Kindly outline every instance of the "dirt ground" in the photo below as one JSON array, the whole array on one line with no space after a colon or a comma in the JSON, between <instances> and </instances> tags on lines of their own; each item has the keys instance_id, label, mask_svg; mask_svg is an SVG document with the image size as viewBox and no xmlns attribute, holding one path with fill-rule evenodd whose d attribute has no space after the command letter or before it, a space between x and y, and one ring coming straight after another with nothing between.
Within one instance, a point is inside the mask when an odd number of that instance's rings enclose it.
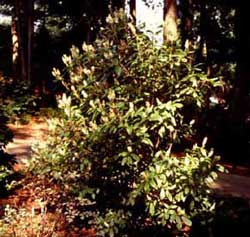
<instances>
[{"instance_id":1,"label":"dirt ground","mask_svg":"<svg viewBox=\"0 0 250 237\"><path fill-rule=\"evenodd\" d=\"M44 120L40 120L36 118L33 118L29 123L24 125L20 124L8 124L8 127L12 130L14 134L14 138L12 142L7 145L6 150L9 154L15 155L15 160L16 158L17 163L14 168L16 170L20 169L20 168L31 155L32 151L31 147L37 143L41 143L42 142L46 139L46 135L48 134L48 125Z\"/></svg>"}]
</instances>

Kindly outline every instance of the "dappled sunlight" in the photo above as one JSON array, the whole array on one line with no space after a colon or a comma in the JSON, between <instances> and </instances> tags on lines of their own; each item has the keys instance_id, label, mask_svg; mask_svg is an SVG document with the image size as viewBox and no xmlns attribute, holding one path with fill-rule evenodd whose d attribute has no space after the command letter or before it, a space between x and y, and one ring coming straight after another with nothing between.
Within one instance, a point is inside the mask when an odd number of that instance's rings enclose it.
<instances>
[{"instance_id":1,"label":"dappled sunlight","mask_svg":"<svg viewBox=\"0 0 250 237\"><path fill-rule=\"evenodd\" d=\"M14 137L13 141L8 144L6 148L6 151L10 154L16 155L14 156L17 161L21 160L20 161L27 159L31 156L32 152L32 145L41 144L46 140L46 136L48 132L48 124L45 122L34 120L35 121L31 121L27 124L9 124L8 126L14 133Z\"/></svg>"},{"instance_id":2,"label":"dappled sunlight","mask_svg":"<svg viewBox=\"0 0 250 237\"><path fill-rule=\"evenodd\" d=\"M217 195L228 196L236 197L249 198L250 200L250 177L248 177L232 174L228 174L220 173L219 176L218 180L214 183L211 184L211 188L215 190Z\"/></svg>"}]
</instances>

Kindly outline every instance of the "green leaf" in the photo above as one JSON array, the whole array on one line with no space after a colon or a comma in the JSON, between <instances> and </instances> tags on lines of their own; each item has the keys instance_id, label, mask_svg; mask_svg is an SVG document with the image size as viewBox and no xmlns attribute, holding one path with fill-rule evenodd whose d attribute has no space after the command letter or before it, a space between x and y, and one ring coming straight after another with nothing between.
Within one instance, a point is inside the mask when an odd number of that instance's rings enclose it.
<instances>
[{"instance_id":1,"label":"green leaf","mask_svg":"<svg viewBox=\"0 0 250 237\"><path fill-rule=\"evenodd\" d=\"M147 194L150 190L150 187L148 182L147 183L146 182L144 186L144 190Z\"/></svg>"},{"instance_id":2,"label":"green leaf","mask_svg":"<svg viewBox=\"0 0 250 237\"><path fill-rule=\"evenodd\" d=\"M165 194L166 198L170 201L172 202L173 200L173 198L171 194L167 189L165 192Z\"/></svg>"},{"instance_id":3,"label":"green leaf","mask_svg":"<svg viewBox=\"0 0 250 237\"><path fill-rule=\"evenodd\" d=\"M183 107L183 104L179 103L175 103L176 108L180 108L179 109Z\"/></svg>"},{"instance_id":4,"label":"green leaf","mask_svg":"<svg viewBox=\"0 0 250 237\"><path fill-rule=\"evenodd\" d=\"M185 187L184 191L185 195L189 194L190 190L189 191L189 187Z\"/></svg>"},{"instance_id":5,"label":"green leaf","mask_svg":"<svg viewBox=\"0 0 250 237\"><path fill-rule=\"evenodd\" d=\"M216 172L214 172L214 171L210 173L210 177L211 176L213 180L216 180L218 176Z\"/></svg>"},{"instance_id":6,"label":"green leaf","mask_svg":"<svg viewBox=\"0 0 250 237\"><path fill-rule=\"evenodd\" d=\"M162 139L164 137L166 130L164 126L161 126L161 127L158 132L159 135Z\"/></svg>"},{"instance_id":7,"label":"green leaf","mask_svg":"<svg viewBox=\"0 0 250 237\"><path fill-rule=\"evenodd\" d=\"M138 162L139 160L139 156L133 153L131 154L130 155L134 162Z\"/></svg>"},{"instance_id":8,"label":"green leaf","mask_svg":"<svg viewBox=\"0 0 250 237\"><path fill-rule=\"evenodd\" d=\"M168 125L167 128L171 133L174 132L175 128L171 125Z\"/></svg>"},{"instance_id":9,"label":"green leaf","mask_svg":"<svg viewBox=\"0 0 250 237\"><path fill-rule=\"evenodd\" d=\"M165 184L167 181L166 175L165 174L161 174L160 176L160 180L161 179L163 184Z\"/></svg>"},{"instance_id":10,"label":"green leaf","mask_svg":"<svg viewBox=\"0 0 250 237\"><path fill-rule=\"evenodd\" d=\"M178 230L181 230L182 228L182 223L181 218L177 215L176 214L175 219L177 225L176 226Z\"/></svg>"},{"instance_id":11,"label":"green leaf","mask_svg":"<svg viewBox=\"0 0 250 237\"><path fill-rule=\"evenodd\" d=\"M155 212L155 206L153 202L150 202L149 205L149 212L151 216L154 216Z\"/></svg>"},{"instance_id":12,"label":"green leaf","mask_svg":"<svg viewBox=\"0 0 250 237\"><path fill-rule=\"evenodd\" d=\"M226 168L221 165L216 165L217 170L220 172L227 172L227 170L225 169Z\"/></svg>"},{"instance_id":13,"label":"green leaf","mask_svg":"<svg viewBox=\"0 0 250 237\"><path fill-rule=\"evenodd\" d=\"M181 217L181 218L184 224L187 226L191 227L192 225L192 221L188 218L184 216Z\"/></svg>"},{"instance_id":14,"label":"green leaf","mask_svg":"<svg viewBox=\"0 0 250 237\"><path fill-rule=\"evenodd\" d=\"M213 183L214 181L211 177L207 177L206 180L208 183Z\"/></svg>"},{"instance_id":15,"label":"green leaf","mask_svg":"<svg viewBox=\"0 0 250 237\"><path fill-rule=\"evenodd\" d=\"M162 201L165 197L165 190L162 188L161 188L159 198L160 196L160 198Z\"/></svg>"},{"instance_id":16,"label":"green leaf","mask_svg":"<svg viewBox=\"0 0 250 237\"><path fill-rule=\"evenodd\" d=\"M119 77L121 75L122 71L122 70L120 66L115 66L114 70L117 76Z\"/></svg>"},{"instance_id":17,"label":"green leaf","mask_svg":"<svg viewBox=\"0 0 250 237\"><path fill-rule=\"evenodd\" d=\"M155 157L155 158L159 158L162 154L162 151L160 150L156 152Z\"/></svg>"},{"instance_id":18,"label":"green leaf","mask_svg":"<svg viewBox=\"0 0 250 237\"><path fill-rule=\"evenodd\" d=\"M130 126L126 128L128 135L132 135L133 129L134 128Z\"/></svg>"},{"instance_id":19,"label":"green leaf","mask_svg":"<svg viewBox=\"0 0 250 237\"><path fill-rule=\"evenodd\" d=\"M203 148L200 149L202 155L205 157L207 156L207 151Z\"/></svg>"},{"instance_id":20,"label":"green leaf","mask_svg":"<svg viewBox=\"0 0 250 237\"><path fill-rule=\"evenodd\" d=\"M152 188L157 189L157 184L155 180L153 179L152 178L149 182L151 187L154 187Z\"/></svg>"},{"instance_id":21,"label":"green leaf","mask_svg":"<svg viewBox=\"0 0 250 237\"><path fill-rule=\"evenodd\" d=\"M148 129L147 128L146 126L141 126L143 127L140 127L138 132L139 132L140 135L142 135L146 133Z\"/></svg>"},{"instance_id":22,"label":"green leaf","mask_svg":"<svg viewBox=\"0 0 250 237\"><path fill-rule=\"evenodd\" d=\"M190 210L193 210L195 206L195 202L193 200L191 201L189 207L190 205Z\"/></svg>"},{"instance_id":23,"label":"green leaf","mask_svg":"<svg viewBox=\"0 0 250 237\"><path fill-rule=\"evenodd\" d=\"M142 143L143 143L152 147L153 147L153 143L152 142L149 138L146 137L142 139Z\"/></svg>"},{"instance_id":24,"label":"green leaf","mask_svg":"<svg viewBox=\"0 0 250 237\"><path fill-rule=\"evenodd\" d=\"M162 118L158 112L153 113L150 117L149 116L150 121L157 121L162 122Z\"/></svg>"}]
</instances>

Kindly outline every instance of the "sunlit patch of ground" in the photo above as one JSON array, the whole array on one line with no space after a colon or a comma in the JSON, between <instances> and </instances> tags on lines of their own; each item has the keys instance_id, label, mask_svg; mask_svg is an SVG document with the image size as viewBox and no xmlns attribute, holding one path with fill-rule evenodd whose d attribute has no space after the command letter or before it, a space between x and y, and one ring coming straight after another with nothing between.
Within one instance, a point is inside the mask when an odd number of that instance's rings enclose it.
<instances>
[{"instance_id":1,"label":"sunlit patch of ground","mask_svg":"<svg viewBox=\"0 0 250 237\"><path fill-rule=\"evenodd\" d=\"M43 142L45 139L48 132L48 126L46 122L42 120L37 119L33 118L29 123L24 125L20 124L9 124L8 127L12 130L14 134L14 138L12 142L7 145L6 149L9 154L15 155L15 158L17 162L14 168L16 170L20 169L20 166L22 166L25 160L29 158L31 155L31 148L34 144Z\"/></svg>"}]
</instances>

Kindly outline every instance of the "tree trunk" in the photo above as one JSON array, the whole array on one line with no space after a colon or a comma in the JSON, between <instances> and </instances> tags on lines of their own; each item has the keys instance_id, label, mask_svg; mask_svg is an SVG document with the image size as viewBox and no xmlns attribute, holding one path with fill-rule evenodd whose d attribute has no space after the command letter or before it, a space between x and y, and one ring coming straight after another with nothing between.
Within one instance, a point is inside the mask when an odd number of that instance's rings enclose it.
<instances>
[{"instance_id":1,"label":"tree trunk","mask_svg":"<svg viewBox=\"0 0 250 237\"><path fill-rule=\"evenodd\" d=\"M19 42L17 28L17 26L16 17L14 13L12 16L11 28L12 44L12 71L14 80L16 81L18 73L18 68L19 50Z\"/></svg>"},{"instance_id":2,"label":"tree trunk","mask_svg":"<svg viewBox=\"0 0 250 237\"><path fill-rule=\"evenodd\" d=\"M20 58L20 78L22 81L26 81L27 79L26 59L25 55L24 44L24 40L22 32L23 27L22 24L22 12L21 14L22 2L19 0L15 0L14 5L16 21L16 28L18 43L18 48L19 50L18 55Z\"/></svg>"},{"instance_id":3,"label":"tree trunk","mask_svg":"<svg viewBox=\"0 0 250 237\"><path fill-rule=\"evenodd\" d=\"M181 27L181 31L183 48L188 49L192 49L192 35L193 17L193 0L183 0L181 3L182 20Z\"/></svg>"},{"instance_id":4,"label":"tree trunk","mask_svg":"<svg viewBox=\"0 0 250 237\"><path fill-rule=\"evenodd\" d=\"M236 11L236 31L237 47L236 46L237 53L237 61L236 76L234 88L235 92L234 101L234 112L235 116L234 117L238 120L242 122L246 119L246 113L249 113L250 105L249 91L250 89L250 63L249 59L250 51L250 31L245 28L245 24L249 19L249 12L246 4L241 4Z\"/></svg>"},{"instance_id":5,"label":"tree trunk","mask_svg":"<svg viewBox=\"0 0 250 237\"><path fill-rule=\"evenodd\" d=\"M177 18L178 20L177 11L177 5L176 0L164 0L164 41L167 42L174 42L178 39L178 35Z\"/></svg>"},{"instance_id":6,"label":"tree trunk","mask_svg":"<svg viewBox=\"0 0 250 237\"><path fill-rule=\"evenodd\" d=\"M236 69L234 87L233 86L234 91L228 118L229 122L228 133L229 131L227 149L228 147L228 159L232 160L234 163L239 162L246 162L247 158L249 163L249 140L250 118L250 99L249 95L250 87L250 63L249 59L250 51L250 31L244 26L249 19L249 11L247 6L247 2L243 1L239 5L236 10L236 15L235 30L237 43L236 45L237 65Z\"/></svg>"},{"instance_id":7,"label":"tree trunk","mask_svg":"<svg viewBox=\"0 0 250 237\"><path fill-rule=\"evenodd\" d=\"M196 57L195 59L196 63L201 63L203 64L203 68L207 73L208 77L212 75L211 64L209 49L211 45L212 42L214 41L211 26L209 25L209 21L207 9L207 4L206 0L201 0L199 5L200 17L200 24L199 28L200 32L200 36L199 47L196 53Z\"/></svg>"},{"instance_id":8,"label":"tree trunk","mask_svg":"<svg viewBox=\"0 0 250 237\"><path fill-rule=\"evenodd\" d=\"M33 21L34 23L33 14L33 10L34 0L28 0L27 13L28 13L27 16L28 35L27 46L27 79L29 84L31 84L32 80L32 58L33 44L34 30Z\"/></svg>"},{"instance_id":9,"label":"tree trunk","mask_svg":"<svg viewBox=\"0 0 250 237\"><path fill-rule=\"evenodd\" d=\"M12 36L12 40L13 48L12 52L13 70L16 75L15 77L27 82L30 85L32 81L32 54L33 44L34 30L33 21L34 23L33 14L33 10L34 0L14 0L14 11L11 30Z\"/></svg>"}]
</instances>

